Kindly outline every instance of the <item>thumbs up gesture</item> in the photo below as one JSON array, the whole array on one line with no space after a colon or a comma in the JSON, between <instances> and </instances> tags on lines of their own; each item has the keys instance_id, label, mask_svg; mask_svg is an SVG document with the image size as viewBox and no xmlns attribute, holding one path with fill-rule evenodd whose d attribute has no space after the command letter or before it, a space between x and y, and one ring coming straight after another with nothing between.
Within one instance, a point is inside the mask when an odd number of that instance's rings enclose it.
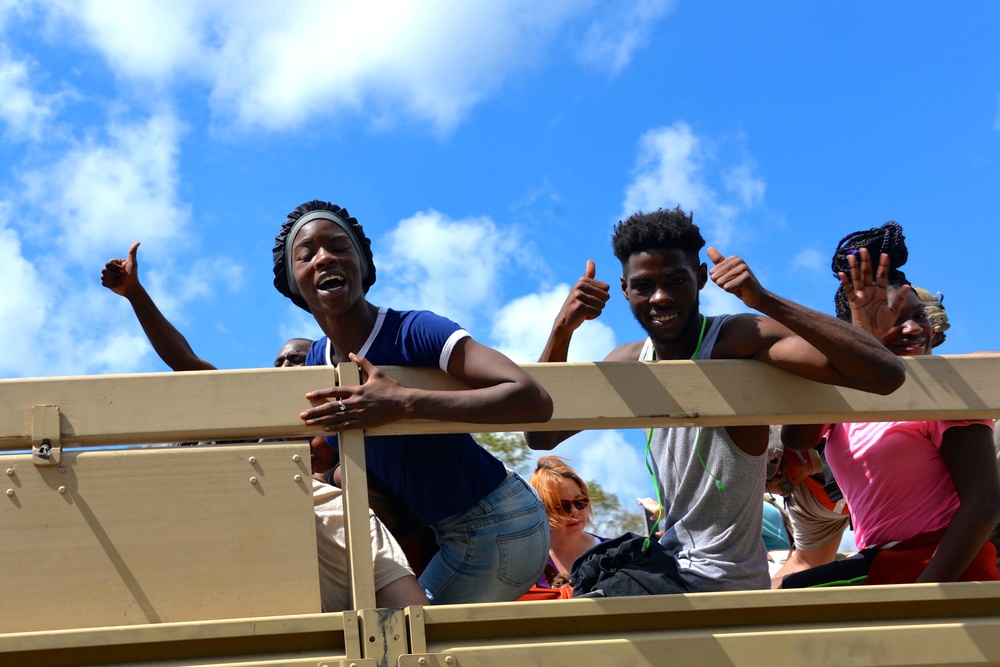
<instances>
[{"instance_id":1,"label":"thumbs up gesture","mask_svg":"<svg viewBox=\"0 0 1000 667\"><path fill-rule=\"evenodd\" d=\"M707 255L714 265L710 270L711 279L720 287L727 292L736 296L747 306L754 309L759 309L766 296L765 291L744 260L737 256L724 257L720 252L713 247L707 247Z\"/></svg>"}]
</instances>

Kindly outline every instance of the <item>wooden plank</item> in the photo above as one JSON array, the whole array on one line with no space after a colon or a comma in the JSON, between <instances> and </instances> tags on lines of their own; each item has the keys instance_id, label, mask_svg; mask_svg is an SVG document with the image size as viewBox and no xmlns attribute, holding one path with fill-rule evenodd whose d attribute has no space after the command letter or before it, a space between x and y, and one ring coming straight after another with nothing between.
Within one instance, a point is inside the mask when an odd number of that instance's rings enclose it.
<instances>
[{"instance_id":1,"label":"wooden plank","mask_svg":"<svg viewBox=\"0 0 1000 667\"><path fill-rule=\"evenodd\" d=\"M304 398L307 391L335 384L336 369L328 367L190 372L0 380L0 448L30 448L30 425L26 412L34 405L50 404L59 405L64 446L75 444L129 444L213 440L248 440L296 436L309 437L322 431L304 426L298 415L311 404Z\"/></svg>"},{"instance_id":2,"label":"wooden plank","mask_svg":"<svg viewBox=\"0 0 1000 667\"><path fill-rule=\"evenodd\" d=\"M885 665L994 664L1000 661L1000 582L981 584L939 584L784 591L754 591L664 596L428 607L410 615L411 633L425 639L413 645L413 654L399 659L400 667L503 664L534 665L569 664L659 666L666 655L679 664L772 665L778 655L795 664L824 665Z\"/></svg>"},{"instance_id":3,"label":"wooden plank","mask_svg":"<svg viewBox=\"0 0 1000 667\"><path fill-rule=\"evenodd\" d=\"M64 452L60 467L35 467L29 455L2 456L4 496L0 497L0 523L3 527L0 569L6 576L0 628L11 632L320 612L314 513L308 467L308 446L300 442L152 449Z\"/></svg>"},{"instance_id":4,"label":"wooden plank","mask_svg":"<svg viewBox=\"0 0 1000 667\"><path fill-rule=\"evenodd\" d=\"M346 614L311 614L301 615L251 618L38 632L0 634L0 664L21 667L69 667L74 665L163 663L193 665L225 665L252 664L257 666L292 664L316 665L329 661L329 665L350 664L345 642L352 635Z\"/></svg>"},{"instance_id":5,"label":"wooden plank","mask_svg":"<svg viewBox=\"0 0 1000 667\"><path fill-rule=\"evenodd\" d=\"M904 359L908 379L894 394L883 396L808 381L759 362L741 360L543 364L528 365L524 368L543 384L552 396L556 407L551 421L541 426L471 427L472 431L631 428L644 426L765 424L900 419L1000 418L1000 354L980 355L937 356ZM377 433L426 431L428 424L402 423L378 428ZM405 385L418 383L414 369L394 369L390 372Z\"/></svg>"},{"instance_id":6,"label":"wooden plank","mask_svg":"<svg viewBox=\"0 0 1000 667\"><path fill-rule=\"evenodd\" d=\"M554 665L586 665L590 667L660 667L664 665L709 665L723 667L771 667L777 663L826 667L894 667L975 664L997 664L1000 660L1000 622L982 623L933 623L917 626L889 626L859 630L852 628L835 629L817 628L791 632L773 628L751 633L651 631L597 639L586 637L543 638L529 644L504 644L499 642L477 646L464 646L433 654L400 656L398 667L493 667L497 665L517 665L521 667L550 667Z\"/></svg>"},{"instance_id":7,"label":"wooden plank","mask_svg":"<svg viewBox=\"0 0 1000 667\"><path fill-rule=\"evenodd\" d=\"M956 621L992 619L1000 624L1000 582L919 584L866 587L725 592L678 595L580 599L553 601L497 603L486 605L455 605L422 607L411 623L424 638L424 644L414 648L437 652L484 638L510 644L515 636L529 642L533 636L566 634L591 635L663 629L711 629L724 627L731 631L759 626L880 625L905 619L909 623L930 619Z\"/></svg>"},{"instance_id":8,"label":"wooden plank","mask_svg":"<svg viewBox=\"0 0 1000 667\"><path fill-rule=\"evenodd\" d=\"M342 482L344 489L345 532L349 563L352 607L356 610L375 608L374 573L370 526L366 459L363 433L358 431L344 433L340 438L340 447ZM340 367L339 385L356 385L361 381L357 365L345 364Z\"/></svg>"},{"instance_id":9,"label":"wooden plank","mask_svg":"<svg viewBox=\"0 0 1000 667\"><path fill-rule=\"evenodd\" d=\"M692 362L533 364L524 367L551 392L556 406L553 419L545 424L471 424L422 421L401 422L372 429L370 434L620 428L690 424L721 425L895 419L1000 418L1000 354L923 357L905 359L908 379L900 389L886 397L807 381L758 362L738 360ZM322 431L304 426L297 415L310 404L304 398L306 391L334 384L334 368L307 368L247 370L14 380L0 380L0 449L30 448L30 409L35 405L59 405L63 444L105 444L216 439L310 436ZM437 370L386 367L386 371L406 385L451 388L461 386L453 379Z\"/></svg>"}]
</instances>

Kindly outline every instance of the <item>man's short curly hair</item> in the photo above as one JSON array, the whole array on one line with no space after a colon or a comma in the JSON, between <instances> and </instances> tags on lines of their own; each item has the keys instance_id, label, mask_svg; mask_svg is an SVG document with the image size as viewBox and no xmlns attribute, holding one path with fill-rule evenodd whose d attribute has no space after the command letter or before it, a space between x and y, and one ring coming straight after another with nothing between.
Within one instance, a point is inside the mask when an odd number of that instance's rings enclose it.
<instances>
[{"instance_id":1,"label":"man's short curly hair","mask_svg":"<svg viewBox=\"0 0 1000 667\"><path fill-rule=\"evenodd\" d=\"M686 213L678 206L673 209L662 209L649 213L638 211L623 221L619 221L615 226L612 241L614 254L625 268L630 257L639 252L660 249L679 249L688 254L697 265L699 261L699 251L706 245L698 227L693 222L693 214Z\"/></svg>"},{"instance_id":2,"label":"man's short curly hair","mask_svg":"<svg viewBox=\"0 0 1000 667\"><path fill-rule=\"evenodd\" d=\"M302 216L313 211L330 211L346 223L358 241L359 246L358 250L362 255L362 264L367 263L368 270L364 276L363 285L366 294L377 278L371 248L371 243L359 222L349 214L347 210L329 202L314 200L302 204L288 214L276 237L272 253L274 278L273 284L280 293L291 299L294 303L308 312L311 312L304 299L292 290L289 283L290 279L286 260L288 235L295 224Z\"/></svg>"}]
</instances>

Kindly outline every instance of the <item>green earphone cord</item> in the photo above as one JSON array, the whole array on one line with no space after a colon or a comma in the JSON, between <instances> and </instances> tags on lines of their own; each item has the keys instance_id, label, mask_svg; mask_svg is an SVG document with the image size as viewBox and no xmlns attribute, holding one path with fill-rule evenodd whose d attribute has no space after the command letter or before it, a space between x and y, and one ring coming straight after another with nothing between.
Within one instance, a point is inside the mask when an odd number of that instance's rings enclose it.
<instances>
[{"instance_id":1,"label":"green earphone cord","mask_svg":"<svg viewBox=\"0 0 1000 667\"><path fill-rule=\"evenodd\" d=\"M645 452L645 462L656 492L658 507L658 513L662 515L663 509L661 490L652 467L651 454L651 441L654 429L650 427L648 435ZM698 427L696 443L696 453L703 468L715 482L717 487L720 491L724 491L724 484L707 468L700 451L701 427ZM691 357L691 361L697 359L701 350L707 323L707 318L702 314L701 328L695 350ZM662 516L652 524L643 544L643 550L648 549L650 540L654 531ZM652 360L655 361L655 348L652 353Z\"/></svg>"}]
</instances>

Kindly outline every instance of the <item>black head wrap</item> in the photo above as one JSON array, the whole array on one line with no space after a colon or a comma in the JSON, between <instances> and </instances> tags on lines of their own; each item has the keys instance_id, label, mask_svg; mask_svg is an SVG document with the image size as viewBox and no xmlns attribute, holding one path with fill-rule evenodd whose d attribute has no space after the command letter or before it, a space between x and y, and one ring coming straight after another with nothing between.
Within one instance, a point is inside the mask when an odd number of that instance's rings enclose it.
<instances>
[{"instance_id":1,"label":"black head wrap","mask_svg":"<svg viewBox=\"0 0 1000 667\"><path fill-rule=\"evenodd\" d=\"M322 212L314 217L330 220L342 228L352 240L361 260L364 293L367 293L376 280L376 271L370 246L370 241L365 234L362 226L355 218L351 217L347 210L331 203L318 200L312 200L301 205L287 215L275 240L272 254L274 279L273 283L277 290L307 312L311 312L305 301L299 293L290 271L290 244L301 225L297 224L301 220L308 222L314 212Z\"/></svg>"},{"instance_id":2,"label":"black head wrap","mask_svg":"<svg viewBox=\"0 0 1000 667\"><path fill-rule=\"evenodd\" d=\"M909 259L902 227L896 221L889 221L880 227L848 234L840 241L834 254L831 267L836 278L841 271L850 276L850 270L848 257L853 255L857 258L862 247L868 250L871 259L873 274L877 269L881 254L889 254L889 268L888 283L890 287L898 287L905 284L909 284L904 273L898 269ZM838 318L851 321L850 308L842 284L835 294L834 301Z\"/></svg>"}]
</instances>

